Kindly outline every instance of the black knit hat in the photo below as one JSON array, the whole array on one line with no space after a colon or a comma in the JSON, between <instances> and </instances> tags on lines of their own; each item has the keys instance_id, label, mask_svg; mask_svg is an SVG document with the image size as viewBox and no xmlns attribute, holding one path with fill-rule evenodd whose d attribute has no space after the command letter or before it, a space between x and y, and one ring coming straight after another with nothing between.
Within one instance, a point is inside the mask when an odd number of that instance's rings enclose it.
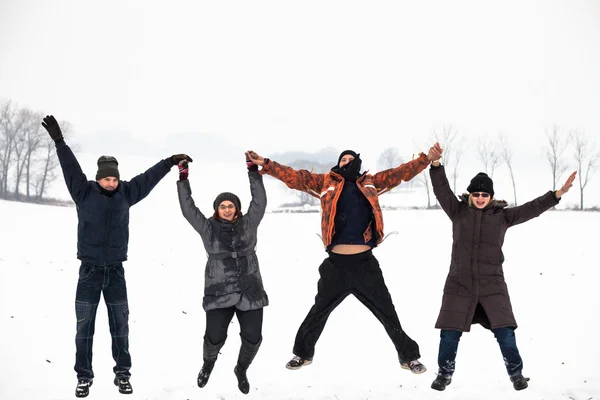
<instances>
[{"instance_id":1,"label":"black knit hat","mask_svg":"<svg viewBox=\"0 0 600 400\"><path fill-rule=\"evenodd\" d=\"M338 158L337 165L339 166L341 160L344 155L351 155L355 158L358 158L358 154L355 151L351 150L345 150L340 154Z\"/></svg>"},{"instance_id":2,"label":"black knit hat","mask_svg":"<svg viewBox=\"0 0 600 400\"><path fill-rule=\"evenodd\" d=\"M477 192L481 192L488 193L492 196L494 195L493 182L492 180L486 173L480 172L472 179L467 189L469 193Z\"/></svg>"},{"instance_id":3,"label":"black knit hat","mask_svg":"<svg viewBox=\"0 0 600 400\"><path fill-rule=\"evenodd\" d=\"M229 192L226 192L219 194L214 201L213 206L214 210L216 211L220 204L224 201L229 201L233 203L238 211L241 211L241 203L239 197L234 194Z\"/></svg>"},{"instance_id":4,"label":"black knit hat","mask_svg":"<svg viewBox=\"0 0 600 400\"><path fill-rule=\"evenodd\" d=\"M118 162L115 157L109 156L102 156L97 160L98 170L96 176L96 181L108 177L116 177L118 180L120 177L118 169Z\"/></svg>"}]
</instances>

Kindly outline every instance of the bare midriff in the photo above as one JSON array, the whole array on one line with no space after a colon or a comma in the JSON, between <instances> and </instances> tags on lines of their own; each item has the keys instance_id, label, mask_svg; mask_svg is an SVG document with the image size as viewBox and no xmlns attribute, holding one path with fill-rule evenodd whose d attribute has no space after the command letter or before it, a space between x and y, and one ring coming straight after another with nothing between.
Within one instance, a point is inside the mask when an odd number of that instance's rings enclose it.
<instances>
[{"instance_id":1,"label":"bare midriff","mask_svg":"<svg viewBox=\"0 0 600 400\"><path fill-rule=\"evenodd\" d=\"M371 250L371 246L367 245L359 244L340 244L334 246L330 251L337 254L348 255L357 254L362 253L366 251Z\"/></svg>"}]
</instances>

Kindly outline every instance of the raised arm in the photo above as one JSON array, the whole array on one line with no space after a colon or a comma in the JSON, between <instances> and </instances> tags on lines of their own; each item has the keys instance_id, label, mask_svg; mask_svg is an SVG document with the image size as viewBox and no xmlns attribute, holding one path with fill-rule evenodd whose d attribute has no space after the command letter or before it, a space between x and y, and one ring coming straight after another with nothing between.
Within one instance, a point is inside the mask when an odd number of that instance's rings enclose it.
<instances>
[{"instance_id":1,"label":"raised arm","mask_svg":"<svg viewBox=\"0 0 600 400\"><path fill-rule=\"evenodd\" d=\"M292 168L260 156L253 151L249 151L251 161L255 164L263 167L259 174L267 174L281 181L290 188L306 192L315 197L320 198L320 192L323 186L325 178L325 174L318 174L312 173L306 170L295 170Z\"/></svg>"},{"instance_id":2,"label":"raised arm","mask_svg":"<svg viewBox=\"0 0 600 400\"><path fill-rule=\"evenodd\" d=\"M130 206L132 206L145 198L158 183L162 179L163 179L170 170L172 166L183 160L192 161L190 157L184 154L179 154L160 161L152 167L143 173L136 176L130 181L126 183L126 193L129 199Z\"/></svg>"},{"instance_id":3,"label":"raised arm","mask_svg":"<svg viewBox=\"0 0 600 400\"><path fill-rule=\"evenodd\" d=\"M506 209L504 215L509 226L513 226L527 221L540 215L544 212L558 204L563 194L567 192L571 188L577 172L573 172L562 187L555 192L549 191L545 194L531 201L519 206Z\"/></svg>"},{"instance_id":4,"label":"raised arm","mask_svg":"<svg viewBox=\"0 0 600 400\"><path fill-rule=\"evenodd\" d=\"M444 166L440 166L439 162L433 162L429 172L432 184L433 191L441 207L451 220L454 220L458 215L460 208L460 203L459 201L451 189L446 175Z\"/></svg>"},{"instance_id":5,"label":"raised arm","mask_svg":"<svg viewBox=\"0 0 600 400\"><path fill-rule=\"evenodd\" d=\"M79 203L85 198L89 190L89 183L70 147L65 143L63 135L59 125L54 116L50 115L43 119L42 125L48 132L50 136L55 143L57 154L68 190L74 202Z\"/></svg>"},{"instance_id":6,"label":"raised arm","mask_svg":"<svg viewBox=\"0 0 600 400\"><path fill-rule=\"evenodd\" d=\"M424 170L428 166L430 162L438 160L441 158L442 150L438 143L435 143L429 150L428 154L421 153L417 159L412 160L397 167L379 172L373 175L374 184L378 192L388 191L394 188L404 181L405 182L409 181Z\"/></svg>"},{"instance_id":7,"label":"raised arm","mask_svg":"<svg viewBox=\"0 0 600 400\"><path fill-rule=\"evenodd\" d=\"M195 205L195 203L192 197L192 193L188 178L188 170L187 163L179 167L180 177L179 181L177 183L178 196L180 205L183 215L196 231L204 238L208 234L210 227L207 219Z\"/></svg>"},{"instance_id":8,"label":"raised arm","mask_svg":"<svg viewBox=\"0 0 600 400\"><path fill-rule=\"evenodd\" d=\"M250 155L246 152L247 159L248 175L250 183L251 201L247 214L251 224L257 226L258 226L264 215L267 203L267 198L262 175L259 174L257 165L252 163L250 159Z\"/></svg>"},{"instance_id":9,"label":"raised arm","mask_svg":"<svg viewBox=\"0 0 600 400\"><path fill-rule=\"evenodd\" d=\"M404 181L405 182L410 180L420 173L429 165L430 161L424 153L421 153L419 157L397 167L379 172L373 175L373 181L375 186L379 192L384 191L388 191L399 185Z\"/></svg>"}]
</instances>

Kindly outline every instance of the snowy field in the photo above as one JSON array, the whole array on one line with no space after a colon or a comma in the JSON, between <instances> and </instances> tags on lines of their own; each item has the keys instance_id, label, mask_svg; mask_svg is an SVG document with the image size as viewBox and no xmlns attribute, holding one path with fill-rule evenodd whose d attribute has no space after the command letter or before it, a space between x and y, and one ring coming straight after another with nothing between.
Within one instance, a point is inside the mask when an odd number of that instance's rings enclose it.
<instances>
[{"instance_id":1,"label":"snowy field","mask_svg":"<svg viewBox=\"0 0 600 400\"><path fill-rule=\"evenodd\" d=\"M477 326L461 340L453 384L443 393L429 389L435 376L439 331L434 328L450 258L451 224L442 211L405 211L385 211L386 232L399 231L375 250L405 331L419 343L423 362L430 370L419 376L400 369L392 343L377 320L356 299L349 297L331 316L318 345L313 365L294 372L284 368L290 357L296 330L311 306L316 293L317 269L325 255L319 237L319 214L266 214L259 230L258 256L271 305L265 309L262 347L248 374L252 389L248 398L273 400L428 399L492 400L523 399L600 399L600 345L598 341L600 298L597 293L600 271L595 253L600 213L548 212L539 218L509 230L504 247L506 276L518 324L517 341L525 363L524 375L531 377L529 389L515 393L505 371L501 355L492 333ZM202 363L202 339L206 318L201 306L205 257L200 238L181 216L176 195L176 173L172 172L145 201L131 209L129 260L125 263L130 309L130 348L133 362L132 375L133 394L128 399L246 399L238 390L233 371L240 343L237 320L232 323L228 339L206 388L196 387L196 377ZM79 264L76 258L76 210L71 207L52 207L0 201L0 332L0 399L73 399L77 377L73 371L75 326L74 301ZM88 399L122 399L112 381L113 375L106 307L99 305L94 348L94 368L96 376ZM192 170L191 182L198 205L208 214L215 196L225 185L194 177ZM236 187L246 210L248 202L247 184L236 178ZM60 189L65 184L58 180L54 185ZM575 188L569 197L577 198Z\"/></svg>"}]
</instances>

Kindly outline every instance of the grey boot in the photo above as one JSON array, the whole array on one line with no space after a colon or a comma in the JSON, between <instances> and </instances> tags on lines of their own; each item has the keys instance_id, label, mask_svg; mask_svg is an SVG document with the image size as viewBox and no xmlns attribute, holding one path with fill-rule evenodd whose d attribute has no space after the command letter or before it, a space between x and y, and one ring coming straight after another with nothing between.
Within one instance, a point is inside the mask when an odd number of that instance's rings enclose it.
<instances>
[{"instance_id":1,"label":"grey boot","mask_svg":"<svg viewBox=\"0 0 600 400\"><path fill-rule=\"evenodd\" d=\"M248 368L252 362L256 355L260 347L262 340L255 344L249 342L242 337L242 342L239 355L237 364L233 371L235 375L238 380L238 387L241 392L248 395L250 386L248 380L246 373Z\"/></svg>"}]
</instances>

